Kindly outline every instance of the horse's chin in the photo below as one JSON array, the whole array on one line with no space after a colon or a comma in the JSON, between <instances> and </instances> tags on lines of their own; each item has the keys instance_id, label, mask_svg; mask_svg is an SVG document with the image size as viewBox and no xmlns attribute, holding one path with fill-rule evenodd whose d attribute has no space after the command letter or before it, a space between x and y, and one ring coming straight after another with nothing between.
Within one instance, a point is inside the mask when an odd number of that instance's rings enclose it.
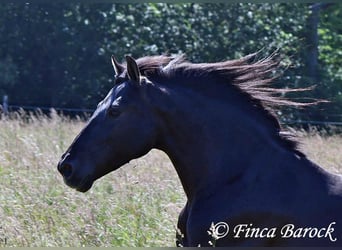
<instances>
[{"instance_id":1,"label":"horse's chin","mask_svg":"<svg viewBox=\"0 0 342 250\"><path fill-rule=\"evenodd\" d=\"M87 182L89 183L85 183L79 186L75 187L76 190L80 192L84 193L91 189L91 188L93 184L93 182Z\"/></svg>"},{"instance_id":2,"label":"horse's chin","mask_svg":"<svg viewBox=\"0 0 342 250\"><path fill-rule=\"evenodd\" d=\"M130 162L129 159L128 161L122 162L119 163L121 164L114 165L112 169L110 169L107 171L105 171L97 176L98 175L89 175L82 180L80 181L76 181L76 183L72 181L69 181L65 180L65 183L70 187L75 189L80 192L84 193L91 189L92 186L95 181L96 180L101 178L111 172Z\"/></svg>"},{"instance_id":3,"label":"horse's chin","mask_svg":"<svg viewBox=\"0 0 342 250\"><path fill-rule=\"evenodd\" d=\"M73 188L78 191L84 193L91 189L92 186L94 181L93 180L90 176L88 176L81 181L76 183L72 181L68 180L70 181L64 179L65 183L70 187Z\"/></svg>"}]
</instances>

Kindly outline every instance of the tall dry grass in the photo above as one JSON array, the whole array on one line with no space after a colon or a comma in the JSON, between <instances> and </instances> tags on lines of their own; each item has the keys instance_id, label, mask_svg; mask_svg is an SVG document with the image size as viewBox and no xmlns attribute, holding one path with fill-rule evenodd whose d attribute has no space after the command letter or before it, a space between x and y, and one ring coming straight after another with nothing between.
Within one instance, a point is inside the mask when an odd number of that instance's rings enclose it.
<instances>
[{"instance_id":1,"label":"tall dry grass","mask_svg":"<svg viewBox=\"0 0 342 250\"><path fill-rule=\"evenodd\" d=\"M335 173L342 174L342 135L341 133L333 135L329 132L322 130L319 131L313 127L309 132L302 131L298 131L297 134L298 138L300 138L300 147L305 154L306 154L308 158L331 172ZM334 128L331 130L334 131Z\"/></svg>"},{"instance_id":2,"label":"tall dry grass","mask_svg":"<svg viewBox=\"0 0 342 250\"><path fill-rule=\"evenodd\" d=\"M0 246L161 246L174 246L175 227L178 215L185 202L185 197L176 173L167 157L159 151L154 150L144 157L135 161L97 181L92 189L85 194L76 192L65 185L55 168L60 156L84 125L81 120L70 120L53 112L50 118L44 115L27 117L23 114L19 115L14 119L0 119ZM342 137L320 135L316 133L302 133L302 148L313 160L334 172L342 172Z\"/></svg>"},{"instance_id":3,"label":"tall dry grass","mask_svg":"<svg viewBox=\"0 0 342 250\"><path fill-rule=\"evenodd\" d=\"M158 152L151 152L148 156L132 162L128 165L112 174L106 176L96 183L92 189L86 194L79 193L66 186L56 169L56 165L61 155L84 124L81 120L72 121L52 113L52 119L42 115L37 117L31 116L23 121L23 115L19 115L17 119L7 120L3 118L0 122L0 246L156 246L174 246L175 227L178 213L185 202L182 189L174 171L166 156Z\"/></svg>"}]
</instances>

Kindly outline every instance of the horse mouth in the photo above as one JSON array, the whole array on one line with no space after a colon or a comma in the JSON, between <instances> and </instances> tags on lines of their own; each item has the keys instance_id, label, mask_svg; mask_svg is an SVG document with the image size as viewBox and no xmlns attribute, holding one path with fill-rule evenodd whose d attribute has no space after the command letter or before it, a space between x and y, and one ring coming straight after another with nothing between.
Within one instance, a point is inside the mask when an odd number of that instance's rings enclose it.
<instances>
[{"instance_id":1,"label":"horse mouth","mask_svg":"<svg viewBox=\"0 0 342 250\"><path fill-rule=\"evenodd\" d=\"M84 193L88 191L92 186L93 185L93 181L91 177L89 176L88 176L84 178L84 179L77 183L66 179L64 179L65 184L72 188L73 188L80 192Z\"/></svg>"}]
</instances>

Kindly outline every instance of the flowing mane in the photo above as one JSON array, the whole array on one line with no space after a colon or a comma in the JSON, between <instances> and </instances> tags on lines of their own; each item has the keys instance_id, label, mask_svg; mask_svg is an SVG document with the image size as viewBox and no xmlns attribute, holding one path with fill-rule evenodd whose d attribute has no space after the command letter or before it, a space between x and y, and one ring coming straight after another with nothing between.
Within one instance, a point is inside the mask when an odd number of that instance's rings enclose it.
<instances>
[{"instance_id":1,"label":"flowing mane","mask_svg":"<svg viewBox=\"0 0 342 250\"><path fill-rule=\"evenodd\" d=\"M250 103L264 119L275 139L287 148L294 151L303 158L304 154L298 150L298 144L293 135L287 131L283 131L274 111L277 106L293 106L297 107L310 105L310 104L294 102L279 95L283 93L302 91L308 89L293 89L275 88L270 86L276 77L274 77L274 71L279 67L279 60L275 60L274 54L267 58L257 60L258 53L254 53L238 59L214 63L193 63L186 61L184 55L174 57L162 55L158 56L142 57L137 60L138 67L142 75L152 79L157 79L167 81L174 79L206 78L217 79L229 85L242 96L244 97L244 101Z\"/></svg>"}]
</instances>

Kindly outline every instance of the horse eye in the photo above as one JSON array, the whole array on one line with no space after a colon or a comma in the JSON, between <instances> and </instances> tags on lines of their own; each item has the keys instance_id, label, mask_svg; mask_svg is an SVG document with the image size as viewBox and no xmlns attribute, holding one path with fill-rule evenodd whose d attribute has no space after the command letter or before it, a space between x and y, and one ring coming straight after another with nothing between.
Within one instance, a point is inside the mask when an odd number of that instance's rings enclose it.
<instances>
[{"instance_id":1,"label":"horse eye","mask_svg":"<svg viewBox=\"0 0 342 250\"><path fill-rule=\"evenodd\" d=\"M107 114L111 116L112 117L118 117L121 113L120 108L119 110L119 106L115 105L113 105L107 110Z\"/></svg>"}]
</instances>

